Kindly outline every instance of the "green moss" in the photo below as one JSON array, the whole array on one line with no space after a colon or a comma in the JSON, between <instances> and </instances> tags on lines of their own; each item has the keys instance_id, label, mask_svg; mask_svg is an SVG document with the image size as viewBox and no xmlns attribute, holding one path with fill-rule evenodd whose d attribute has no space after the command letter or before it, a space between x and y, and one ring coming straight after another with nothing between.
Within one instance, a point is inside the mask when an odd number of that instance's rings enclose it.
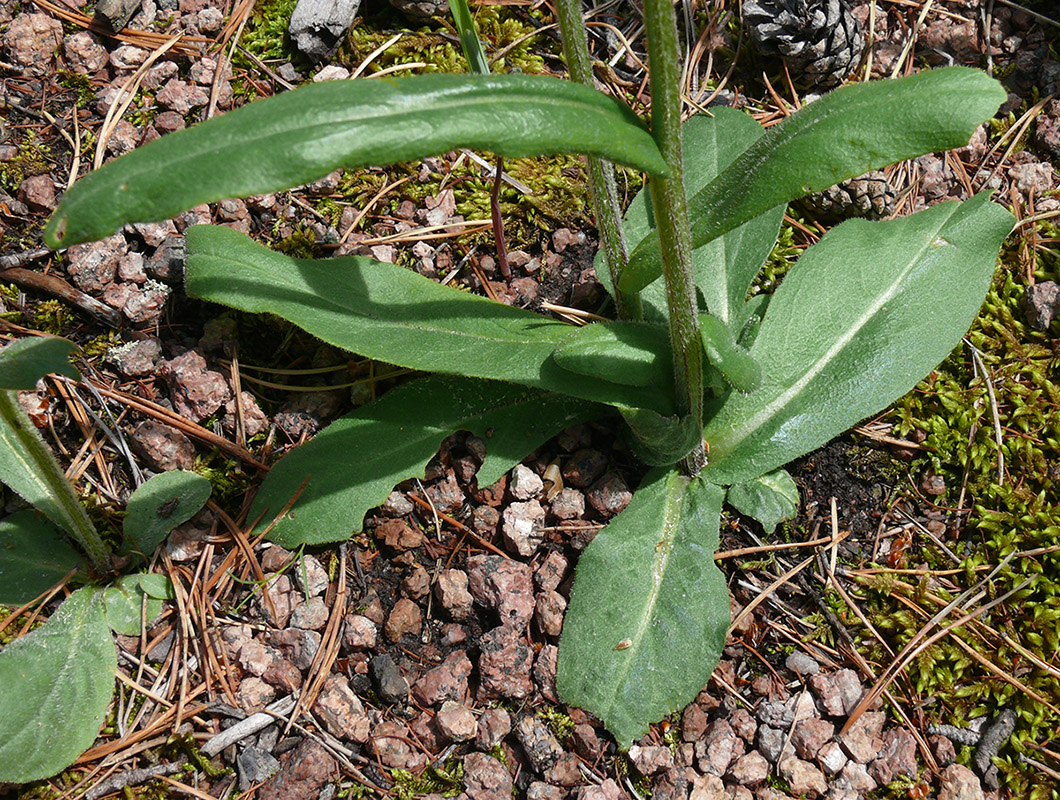
<instances>
[{"instance_id":1,"label":"green moss","mask_svg":"<svg viewBox=\"0 0 1060 800\"><path fill-rule=\"evenodd\" d=\"M929 468L946 479L947 491L937 502L943 508L956 507L963 488L965 510L971 508L959 541L948 544L964 557L965 574L954 577L961 589L971 586L989 570L1014 553L1054 546L1060 538L1060 417L1060 350L1051 336L1028 327L1022 309L1024 265L1020 263L1021 242L1010 242L980 313L967 337L980 353L992 381L1002 432L1000 450L1005 462L1005 480L997 481L998 447L994 431L989 393L982 377L976 374L966 345L959 348L894 407L890 415L897 436L908 437L918 432L923 438L924 455L910 466L914 475ZM955 642L955 636L995 665L1019 664L1018 679L1054 705L1060 705L1060 682L1002 640L990 636L987 642L969 626L928 648L906 671L917 693L938 697L938 718L957 724L1010 707L1021 717L1017 733L1026 741L1052 739L1060 728L1060 718L1019 689L988 672ZM1029 578L1032 582L1007 602L984 614L982 620L1051 664L1060 645L1060 553L1048 552L1012 558L987 587L988 597L999 597ZM924 624L926 617L896 603L894 596L902 592L932 615L938 607L926 599L926 592L941 593L924 582L915 585L892 576L872 580L866 599L873 623L891 636L892 646L905 644ZM1040 776L1013 757L1020 747L1015 742L1002 750L999 766L1015 797L1041 796ZM1036 281L1058 280L1057 253L1031 247ZM953 566L924 538L918 556L930 566ZM1045 224L1037 233L1048 238L1057 233Z\"/></svg>"},{"instance_id":2,"label":"green moss","mask_svg":"<svg viewBox=\"0 0 1060 800\"><path fill-rule=\"evenodd\" d=\"M562 744L566 744L570 739L574 732L575 724L573 720L567 715L561 712L556 708L550 706L546 706L537 710L537 715L549 728L556 737Z\"/></svg>"},{"instance_id":3,"label":"green moss","mask_svg":"<svg viewBox=\"0 0 1060 800\"><path fill-rule=\"evenodd\" d=\"M120 346L123 342L120 332L111 330L92 339L82 349L85 356L90 358L94 358L102 356L110 349L114 347Z\"/></svg>"},{"instance_id":4,"label":"green moss","mask_svg":"<svg viewBox=\"0 0 1060 800\"><path fill-rule=\"evenodd\" d=\"M239 462L227 458L218 450L214 448L209 455L197 455L194 462L193 471L210 481L213 491L212 499L219 504L240 499L250 484L250 477L241 470Z\"/></svg>"},{"instance_id":5,"label":"green moss","mask_svg":"<svg viewBox=\"0 0 1060 800\"><path fill-rule=\"evenodd\" d=\"M254 10L240 40L240 46L262 60L292 58L296 55L288 40L287 27L298 0L264 0L255 4ZM248 68L253 65L238 51L233 58L234 66Z\"/></svg>"},{"instance_id":6,"label":"green moss","mask_svg":"<svg viewBox=\"0 0 1060 800\"><path fill-rule=\"evenodd\" d=\"M11 141L18 149L17 155L9 161L5 161L0 168L0 186L10 193L14 193L25 179L36 175L47 174L50 170L50 148L38 140L37 133L31 129L26 129L20 141Z\"/></svg>"},{"instance_id":7,"label":"green moss","mask_svg":"<svg viewBox=\"0 0 1060 800\"><path fill-rule=\"evenodd\" d=\"M64 87L73 90L76 95L76 103L78 108L86 108L96 101L96 91L89 78L83 74L62 69L58 74L58 83Z\"/></svg>"},{"instance_id":8,"label":"green moss","mask_svg":"<svg viewBox=\"0 0 1060 800\"><path fill-rule=\"evenodd\" d=\"M396 769L390 772L393 783L391 789L393 796L399 800L410 800L425 794L437 793L445 797L456 797L463 789L463 764L456 759L439 766L428 767L417 775L405 770Z\"/></svg>"},{"instance_id":9,"label":"green moss","mask_svg":"<svg viewBox=\"0 0 1060 800\"><path fill-rule=\"evenodd\" d=\"M55 335L63 335L75 321L74 315L66 305L57 300L48 300L37 305L34 310L34 327L41 331Z\"/></svg>"},{"instance_id":10,"label":"green moss","mask_svg":"<svg viewBox=\"0 0 1060 800\"><path fill-rule=\"evenodd\" d=\"M468 68L459 44L453 37L455 30L448 23L422 27L414 31L406 31L402 38L373 59L366 69L367 75L402 64L421 63L426 65L400 74L410 74L440 72L449 73L466 73ZM488 58L535 31L536 27L522 19L516 10L498 6L486 6L475 10L476 25ZM346 41L340 48L337 60L352 68L360 66L370 54L394 36L395 30L384 23L394 21L377 17L359 22L348 34ZM547 48L556 49L552 42L540 36L529 36L506 53L504 57L493 64L493 71L499 73L517 71L529 74L539 74L545 71L542 53Z\"/></svg>"}]
</instances>

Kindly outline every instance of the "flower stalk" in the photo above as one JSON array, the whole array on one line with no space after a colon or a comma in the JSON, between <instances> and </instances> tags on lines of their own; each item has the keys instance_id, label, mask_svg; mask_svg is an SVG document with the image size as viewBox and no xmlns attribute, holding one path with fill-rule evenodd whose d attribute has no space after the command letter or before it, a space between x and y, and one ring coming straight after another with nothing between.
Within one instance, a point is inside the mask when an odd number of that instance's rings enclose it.
<instances>
[{"instance_id":1,"label":"flower stalk","mask_svg":"<svg viewBox=\"0 0 1060 800\"><path fill-rule=\"evenodd\" d=\"M639 320L642 316L642 306L638 292L622 292L618 287L620 276L628 260L628 252L624 236L614 168L610 162L596 156L587 157L589 192L600 238L601 247L613 289L618 319ZM582 17L580 0L557 0L557 12L562 38L564 54L571 79L575 82L589 87L593 85L591 61L587 43L587 35Z\"/></svg>"},{"instance_id":2,"label":"flower stalk","mask_svg":"<svg viewBox=\"0 0 1060 800\"><path fill-rule=\"evenodd\" d=\"M671 0L644 0L644 13L651 73L652 134L670 170L667 178L649 177L649 187L660 243L674 364L675 386L679 416L694 418L697 429L703 428L703 351L700 336L693 278L692 245L684 185L682 156L680 83L681 79L675 16ZM705 448L701 443L682 460L682 470L691 477L697 476L706 463Z\"/></svg>"}]
</instances>

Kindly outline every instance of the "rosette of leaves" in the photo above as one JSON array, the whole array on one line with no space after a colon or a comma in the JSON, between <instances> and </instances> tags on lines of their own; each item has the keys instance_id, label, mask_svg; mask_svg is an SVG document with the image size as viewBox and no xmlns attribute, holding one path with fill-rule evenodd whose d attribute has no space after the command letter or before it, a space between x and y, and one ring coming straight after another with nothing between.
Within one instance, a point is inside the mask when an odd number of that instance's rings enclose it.
<instances>
[{"instance_id":1,"label":"rosette of leaves","mask_svg":"<svg viewBox=\"0 0 1060 800\"><path fill-rule=\"evenodd\" d=\"M627 265L611 258L599 276L616 297L634 298L622 319L578 327L437 284L411 271L359 256L313 261L281 256L228 228L198 225L187 230L186 292L252 313L276 313L338 348L425 373L344 417L277 462L263 484L248 517L273 518L300 492L268 536L287 547L346 539L399 482L422 473L443 437L461 429L488 441L477 482L488 486L549 437L576 422L620 413L642 458L654 467L626 510L602 530L581 558L561 641L557 685L563 699L597 714L625 747L646 731L648 724L686 705L705 684L720 654L729 620L728 592L713 560L724 499L769 526L794 513L798 495L783 466L897 399L945 357L968 328L982 302L1012 216L984 195L889 222L847 221L806 251L773 297L746 295L775 242L786 203L897 160L963 144L1006 97L999 85L981 72L953 67L898 80L842 87L767 131L745 114L721 108L664 134L658 112L651 133L625 106L589 88L546 77L433 75L384 81L358 80L309 86L261 101L154 142L89 175L69 191L46 229L47 244L57 248L107 235L127 222L163 219L202 202L278 190L313 180L333 170L403 161L465 146L483 148L505 158L578 151L648 172L649 188L625 214L623 236L633 250ZM649 25L650 61L657 72L669 57ZM646 11L673 27L668 0L647 0ZM653 105L679 84L660 79ZM691 307L673 300L682 281ZM709 447L706 467L694 455Z\"/></svg>"}]
</instances>

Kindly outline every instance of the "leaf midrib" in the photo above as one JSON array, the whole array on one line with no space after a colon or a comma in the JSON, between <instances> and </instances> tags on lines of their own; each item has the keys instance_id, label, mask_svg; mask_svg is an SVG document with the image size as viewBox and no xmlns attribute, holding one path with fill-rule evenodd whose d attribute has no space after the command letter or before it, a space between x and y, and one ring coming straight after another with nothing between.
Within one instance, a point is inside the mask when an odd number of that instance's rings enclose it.
<instances>
[{"instance_id":1,"label":"leaf midrib","mask_svg":"<svg viewBox=\"0 0 1060 800\"><path fill-rule=\"evenodd\" d=\"M727 453L733 451L775 417L777 413L791 402L805 390L809 383L818 377L836 357L840 353L898 292L910 272L920 261L923 255L932 245L939 233L950 221L961 206L955 205L954 209L941 221L931 234L926 234L924 243L907 262L905 267L898 273L885 292L880 294L864 313L859 316L843 335L836 339L832 346L808 368L802 376L768 404L747 418L744 424L735 426L733 435L725 437L725 449Z\"/></svg>"}]
</instances>

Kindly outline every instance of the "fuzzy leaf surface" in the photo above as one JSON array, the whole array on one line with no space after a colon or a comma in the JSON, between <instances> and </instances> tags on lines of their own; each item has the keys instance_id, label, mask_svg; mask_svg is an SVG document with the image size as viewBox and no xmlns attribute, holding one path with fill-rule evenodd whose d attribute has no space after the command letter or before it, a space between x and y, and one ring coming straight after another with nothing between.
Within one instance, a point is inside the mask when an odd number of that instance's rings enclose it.
<instances>
[{"instance_id":1,"label":"fuzzy leaf surface","mask_svg":"<svg viewBox=\"0 0 1060 800\"><path fill-rule=\"evenodd\" d=\"M694 281L709 311L728 325L734 325L750 286L776 241L785 210L782 205L695 249L693 253ZM746 113L727 108L713 108L711 116L696 114L683 124L683 160L686 188L690 195L699 191L714 179L765 132L762 126ZM654 224L648 192L645 188L634 199L624 215L623 228L630 246L645 242L649 236L654 240ZM661 279L644 288L642 295L647 320L666 321L665 291ZM607 272L599 261L596 272L606 284Z\"/></svg>"},{"instance_id":2,"label":"fuzzy leaf surface","mask_svg":"<svg viewBox=\"0 0 1060 800\"><path fill-rule=\"evenodd\" d=\"M595 90L551 77L516 75L433 75L393 79L335 81L307 86L252 103L191 128L165 136L110 163L79 181L66 195L44 231L45 243L54 248L102 238L129 222L164 220L201 203L282 190L318 179L338 168L354 169L412 160L467 146L511 158L560 153L587 153L655 174L666 173L665 162L643 124L628 107Z\"/></svg>"},{"instance_id":3,"label":"fuzzy leaf surface","mask_svg":"<svg viewBox=\"0 0 1060 800\"><path fill-rule=\"evenodd\" d=\"M117 633L133 636L141 634L141 616L143 605L146 601L146 622L149 626L162 612L164 599L170 599L174 597L172 586L166 576L151 574L138 574L124 576L103 590L102 600L108 626Z\"/></svg>"},{"instance_id":4,"label":"fuzzy leaf surface","mask_svg":"<svg viewBox=\"0 0 1060 800\"><path fill-rule=\"evenodd\" d=\"M173 470L155 475L134 491L128 502L127 513L123 523L124 536L131 541L143 555L150 557L158 546L173 529L192 518L205 504L212 492L211 484L207 479L191 471Z\"/></svg>"},{"instance_id":5,"label":"fuzzy leaf surface","mask_svg":"<svg viewBox=\"0 0 1060 800\"><path fill-rule=\"evenodd\" d=\"M669 334L665 326L659 324L635 322L598 322L581 327L552 353L553 359L565 370L623 385L634 386L665 386L672 378L672 358L670 354Z\"/></svg>"},{"instance_id":6,"label":"fuzzy leaf surface","mask_svg":"<svg viewBox=\"0 0 1060 800\"><path fill-rule=\"evenodd\" d=\"M187 230L186 288L189 295L251 312L276 314L329 343L364 356L411 369L507 381L605 403L672 413L673 400L671 388L622 386L603 379L574 374L561 368L551 356L556 347L578 334L578 328L440 284L402 267L359 257L312 260L295 259L262 247L245 235L225 227L195 226Z\"/></svg>"},{"instance_id":7,"label":"fuzzy leaf surface","mask_svg":"<svg viewBox=\"0 0 1060 800\"><path fill-rule=\"evenodd\" d=\"M383 503L396 483L424 475L424 468L445 437L458 430L468 430L486 441L487 454L477 476L482 488L493 483L548 438L571 425L599 416L602 407L579 400L508 384L438 376L414 380L388 392L384 397L335 421L307 443L291 451L271 469L255 499L249 518L265 513L262 525L268 524L288 503L309 478L297 502L270 532L269 539L289 548L342 540L359 531L366 511Z\"/></svg>"},{"instance_id":8,"label":"fuzzy leaf surface","mask_svg":"<svg viewBox=\"0 0 1060 800\"><path fill-rule=\"evenodd\" d=\"M741 513L751 517L759 522L767 534L771 534L779 523L785 520L794 518L798 510L799 498L798 488L791 476L786 470L780 469L751 480L731 486L726 494L726 501Z\"/></svg>"},{"instance_id":9,"label":"fuzzy leaf surface","mask_svg":"<svg viewBox=\"0 0 1060 800\"><path fill-rule=\"evenodd\" d=\"M62 469L19 404L14 390L0 390L0 480L74 538L85 550L96 566L103 566L107 557L106 550L85 510L77 498Z\"/></svg>"},{"instance_id":10,"label":"fuzzy leaf surface","mask_svg":"<svg viewBox=\"0 0 1060 800\"><path fill-rule=\"evenodd\" d=\"M730 618L726 581L712 558L718 545L720 513L724 490L700 479L689 480L674 469L652 471L638 490L627 508L602 529L580 558L559 648L557 689L564 702L581 707L602 719L624 749L646 732L649 724L685 707L706 684L720 656Z\"/></svg>"},{"instance_id":11,"label":"fuzzy leaf surface","mask_svg":"<svg viewBox=\"0 0 1060 800\"><path fill-rule=\"evenodd\" d=\"M77 552L51 523L34 510L22 510L0 520L0 604L19 606L32 600L59 582L72 570L81 567L81 558Z\"/></svg>"},{"instance_id":12,"label":"fuzzy leaf surface","mask_svg":"<svg viewBox=\"0 0 1060 800\"><path fill-rule=\"evenodd\" d=\"M965 146L977 126L992 116L1007 95L999 83L980 71L958 66L921 72L904 78L846 85L806 106L766 132L716 178L689 199L693 244L698 247L772 208L876 168L927 153ZM625 291L634 291L647 285L662 272L657 240L646 240L635 249L619 283Z\"/></svg>"},{"instance_id":13,"label":"fuzzy leaf surface","mask_svg":"<svg viewBox=\"0 0 1060 800\"><path fill-rule=\"evenodd\" d=\"M112 695L117 664L115 646L105 619L98 588L87 587L74 592L44 625L7 645L0 654L0 741L0 782L22 783L47 778L63 770L93 743L102 724Z\"/></svg>"},{"instance_id":14,"label":"fuzzy leaf surface","mask_svg":"<svg viewBox=\"0 0 1060 800\"><path fill-rule=\"evenodd\" d=\"M719 484L740 483L771 471L816 448L907 392L951 351L974 320L993 275L998 249L1013 225L1013 216L983 193L964 203L943 203L909 217L886 222L848 221L834 228L804 254L774 294L750 353L763 368L763 385L752 394L731 393L713 409L708 407L704 438L710 445L710 463L703 476Z\"/></svg>"},{"instance_id":15,"label":"fuzzy leaf surface","mask_svg":"<svg viewBox=\"0 0 1060 800\"><path fill-rule=\"evenodd\" d=\"M49 373L59 373L76 380L80 380L80 375L76 368L69 362L69 355L78 348L71 341L57 337L29 337L12 342L0 349L0 390L33 390L40 379Z\"/></svg>"}]
</instances>

